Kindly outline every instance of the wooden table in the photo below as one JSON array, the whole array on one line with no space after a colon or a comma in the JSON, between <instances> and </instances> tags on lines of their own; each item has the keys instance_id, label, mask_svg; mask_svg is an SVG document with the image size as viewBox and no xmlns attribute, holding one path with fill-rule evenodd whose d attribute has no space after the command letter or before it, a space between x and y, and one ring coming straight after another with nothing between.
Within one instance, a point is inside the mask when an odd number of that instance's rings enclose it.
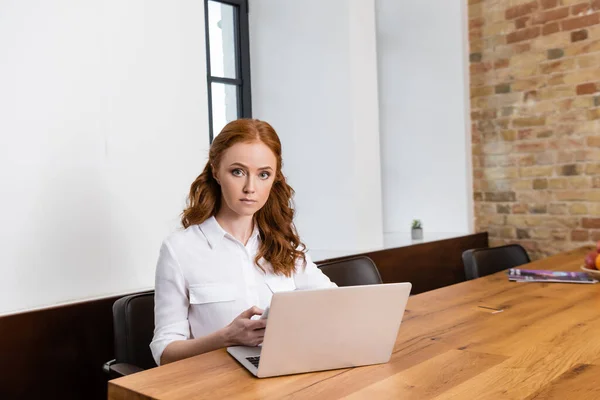
<instances>
[{"instance_id":1,"label":"wooden table","mask_svg":"<svg viewBox=\"0 0 600 400\"><path fill-rule=\"evenodd\" d=\"M223 350L216 351L126 377L109 382L109 399L199 399L203 398L268 399L290 398L411 399L600 399L600 285L545 283L509 283L504 272L421 294L410 298L391 361L386 364L265 379L254 378ZM589 246L532 263L526 267L540 269L578 270ZM500 314L478 306L504 309Z\"/></svg>"}]
</instances>

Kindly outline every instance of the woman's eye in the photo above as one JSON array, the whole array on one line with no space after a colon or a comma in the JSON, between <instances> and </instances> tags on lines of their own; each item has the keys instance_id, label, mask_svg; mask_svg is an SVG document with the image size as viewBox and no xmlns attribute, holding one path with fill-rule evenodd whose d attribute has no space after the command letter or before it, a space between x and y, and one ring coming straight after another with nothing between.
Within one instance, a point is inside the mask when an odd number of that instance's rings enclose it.
<instances>
[{"instance_id":1,"label":"woman's eye","mask_svg":"<svg viewBox=\"0 0 600 400\"><path fill-rule=\"evenodd\" d=\"M232 174L235 176L243 176L243 171L240 169L234 169L233 171L232 169Z\"/></svg>"},{"instance_id":2,"label":"woman's eye","mask_svg":"<svg viewBox=\"0 0 600 400\"><path fill-rule=\"evenodd\" d=\"M268 179L270 177L270 173L266 172L261 172L263 173L259 173L261 174L259 175L261 179Z\"/></svg>"}]
</instances>

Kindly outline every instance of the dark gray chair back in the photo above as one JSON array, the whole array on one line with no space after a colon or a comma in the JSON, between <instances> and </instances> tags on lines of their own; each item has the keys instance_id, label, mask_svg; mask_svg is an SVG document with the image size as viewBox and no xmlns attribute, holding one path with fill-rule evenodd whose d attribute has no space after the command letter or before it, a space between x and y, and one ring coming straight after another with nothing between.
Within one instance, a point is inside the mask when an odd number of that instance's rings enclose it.
<instances>
[{"instance_id":1,"label":"dark gray chair back","mask_svg":"<svg viewBox=\"0 0 600 400\"><path fill-rule=\"evenodd\" d=\"M501 246L488 248L482 248L466 250L462 255L466 279L469 280L481 277L529 263L530 259L526 251L521 245L515 244Z\"/></svg>"},{"instance_id":2,"label":"dark gray chair back","mask_svg":"<svg viewBox=\"0 0 600 400\"><path fill-rule=\"evenodd\" d=\"M318 266L325 275L329 277L331 281L341 287L346 286L366 285L373 284L381 284L382 282L379 272L375 264L369 257L364 256L360 256L349 259L324 263Z\"/></svg>"},{"instance_id":3,"label":"dark gray chair back","mask_svg":"<svg viewBox=\"0 0 600 400\"><path fill-rule=\"evenodd\" d=\"M112 378L126 375L148 369L156 366L149 347L153 337L154 327L154 290L125 296L117 300L113 305L113 319L115 359L106 363L103 368Z\"/></svg>"}]
</instances>

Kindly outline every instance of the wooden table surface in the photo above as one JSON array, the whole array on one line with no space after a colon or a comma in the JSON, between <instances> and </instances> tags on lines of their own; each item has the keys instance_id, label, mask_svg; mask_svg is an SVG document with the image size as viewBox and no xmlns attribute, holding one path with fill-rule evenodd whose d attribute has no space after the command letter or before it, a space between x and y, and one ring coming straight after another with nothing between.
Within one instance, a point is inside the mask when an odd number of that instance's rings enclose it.
<instances>
[{"instance_id":1,"label":"wooden table surface","mask_svg":"<svg viewBox=\"0 0 600 400\"><path fill-rule=\"evenodd\" d=\"M526 283L508 282L505 272L410 297L391 360L387 364L263 379L256 379L223 350L216 351L109 382L109 399L200 399L204 398L267 399L293 398L328 399L470 399L600 399L600 284ZM578 270L590 246L528 264L531 269ZM479 305L505 310L495 314Z\"/></svg>"}]
</instances>

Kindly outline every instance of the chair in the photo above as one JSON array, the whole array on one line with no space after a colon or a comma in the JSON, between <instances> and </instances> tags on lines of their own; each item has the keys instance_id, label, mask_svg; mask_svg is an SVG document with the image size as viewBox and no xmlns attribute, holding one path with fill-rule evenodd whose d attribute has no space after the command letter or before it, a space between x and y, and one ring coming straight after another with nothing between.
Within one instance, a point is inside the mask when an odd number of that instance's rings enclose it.
<instances>
[{"instance_id":1,"label":"chair","mask_svg":"<svg viewBox=\"0 0 600 400\"><path fill-rule=\"evenodd\" d=\"M521 246L517 244L511 244L497 247L472 249L464 251L462 255L466 279L469 280L489 275L497 272L529 263L530 259L525 249Z\"/></svg>"},{"instance_id":2,"label":"chair","mask_svg":"<svg viewBox=\"0 0 600 400\"><path fill-rule=\"evenodd\" d=\"M113 315L114 335L115 359L104 364L103 369L112 379L142 371L156 366L149 345L153 337L154 325L154 291L150 291L126 296L119 299L113 304Z\"/></svg>"},{"instance_id":3,"label":"chair","mask_svg":"<svg viewBox=\"0 0 600 400\"><path fill-rule=\"evenodd\" d=\"M382 282L381 277L377 268L373 261L369 257L363 256L353 258L335 261L325 263L318 266L325 275L329 277L331 281L341 287L346 286L381 284Z\"/></svg>"}]
</instances>

